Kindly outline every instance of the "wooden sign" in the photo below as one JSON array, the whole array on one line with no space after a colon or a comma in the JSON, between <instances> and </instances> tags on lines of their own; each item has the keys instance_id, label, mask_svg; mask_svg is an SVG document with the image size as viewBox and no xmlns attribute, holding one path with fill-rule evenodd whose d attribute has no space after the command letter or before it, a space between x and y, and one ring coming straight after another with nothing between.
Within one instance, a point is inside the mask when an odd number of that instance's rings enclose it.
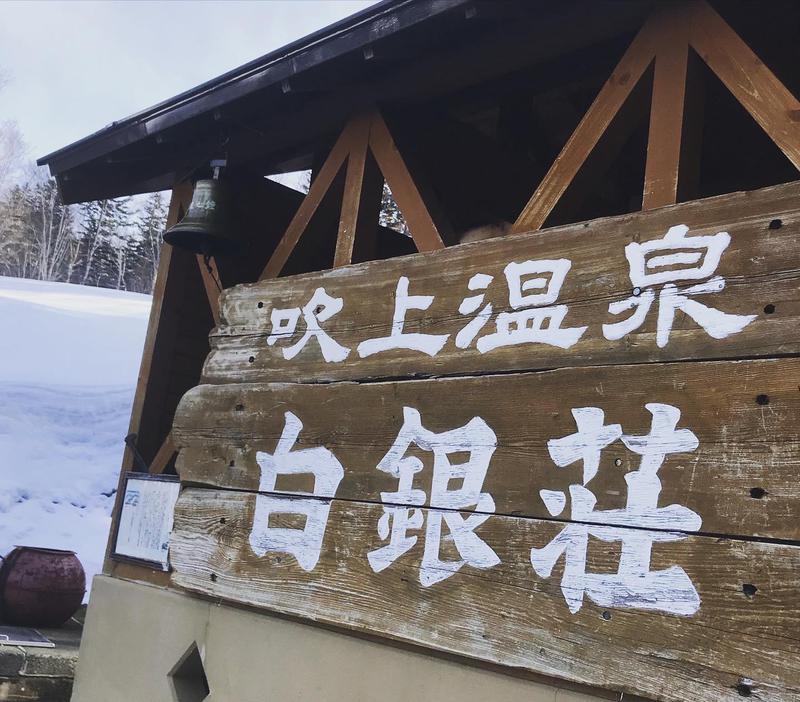
<instances>
[{"instance_id":1,"label":"wooden sign","mask_svg":"<svg viewBox=\"0 0 800 702\"><path fill-rule=\"evenodd\" d=\"M182 399L173 426L183 491L178 501L170 550L174 583L191 591L520 669L661 700L734 701L743 696L787 702L800 696L800 519L800 376L798 307L797 184L401 259L243 286L226 292L206 380ZM491 290L499 269L506 303Z\"/></svg>"},{"instance_id":2,"label":"wooden sign","mask_svg":"<svg viewBox=\"0 0 800 702\"><path fill-rule=\"evenodd\" d=\"M601 364L799 353L800 287L800 183L791 183L751 193L740 193L651 211L454 247L424 255L417 255L234 287L221 295L221 324L211 335L212 349L203 372L208 382L295 381L409 377Z\"/></svg>"}]
</instances>

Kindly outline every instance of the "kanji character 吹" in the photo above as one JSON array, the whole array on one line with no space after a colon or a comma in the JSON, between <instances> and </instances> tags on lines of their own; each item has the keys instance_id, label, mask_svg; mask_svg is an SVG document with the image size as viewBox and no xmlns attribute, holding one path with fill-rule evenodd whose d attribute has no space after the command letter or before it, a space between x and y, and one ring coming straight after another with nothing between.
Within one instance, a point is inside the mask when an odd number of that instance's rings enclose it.
<instances>
[{"instance_id":1,"label":"kanji character \u5439","mask_svg":"<svg viewBox=\"0 0 800 702\"><path fill-rule=\"evenodd\" d=\"M290 360L297 356L312 338L316 338L325 362L341 362L349 355L350 349L342 346L327 334L320 326L320 322L324 322L343 309L343 298L334 298L327 294L323 287L316 289L310 300L301 308L275 309L271 311L272 330L266 341L271 346L281 339L291 338L295 333L301 312L306 324L306 332L294 345L281 349L285 359Z\"/></svg>"},{"instance_id":2,"label":"kanji character \u5439","mask_svg":"<svg viewBox=\"0 0 800 702\"><path fill-rule=\"evenodd\" d=\"M482 354L499 347L527 343L542 343L566 349L575 344L588 327L561 327L569 308L565 305L555 305L571 263L568 259L549 260L529 260L521 263L511 262L505 267L504 272L509 288L509 303L515 311L498 313L496 323L496 331L480 338L476 344Z\"/></svg>"},{"instance_id":3,"label":"kanji character \u5439","mask_svg":"<svg viewBox=\"0 0 800 702\"><path fill-rule=\"evenodd\" d=\"M651 431L645 436L621 435L621 439L628 448L642 456L638 470L626 474L625 479L628 486L626 505L623 509L595 510L596 498L585 486L596 473L596 461L600 450L611 443L619 425L602 426L603 414L599 408L578 408L573 411L579 431L571 436L550 441L547 448L558 465L566 465L569 458L584 461L584 485L572 484L569 489L572 521L545 547L531 549L531 564L539 577L549 577L556 563L563 553L566 560L560 587L571 612L580 611L585 593L595 603L604 607L639 608L689 615L697 611L701 601L687 573L679 565L656 571L649 570L653 543L680 541L686 536L678 531L697 531L702 524L699 515L682 505L657 506L662 485L657 474L667 455L695 450L699 444L696 436L689 429L676 429L681 414L679 408L659 403L648 403L645 408L652 414ZM617 573L586 573L586 561L590 535L603 541L622 543ZM542 489L540 495L551 516L558 516L566 505L565 493ZM581 434L586 447L581 450Z\"/></svg>"},{"instance_id":4,"label":"kanji character \u5439","mask_svg":"<svg viewBox=\"0 0 800 702\"><path fill-rule=\"evenodd\" d=\"M495 509L491 494L480 492L497 442L495 434L482 418L475 417L462 427L440 433L431 432L422 427L420 413L415 409L404 406L404 422L396 440L377 468L398 479L397 491L381 492L384 512L378 523L379 537L390 542L366 555L375 573L384 570L416 544L418 537L409 535L408 531L421 529L425 520L420 506L425 504L426 492L413 487L414 476L423 470L423 463L418 457L405 455L412 445L433 453L433 473L423 555L420 571L420 582L425 588L450 577L467 564L479 568L489 568L501 562L495 552L475 533L475 529L486 521ZM453 543L462 559L450 561L440 559L442 520L446 523L450 533L444 539ZM448 457L452 453L470 452L467 462L452 464ZM473 507L475 511L464 519L457 510ZM461 480L461 487L449 489L450 480Z\"/></svg>"},{"instance_id":5,"label":"kanji character \u5439","mask_svg":"<svg viewBox=\"0 0 800 702\"><path fill-rule=\"evenodd\" d=\"M344 473L342 465L328 449L321 447L293 450L303 426L301 420L291 412L287 411L284 416L285 420L284 428L274 453L257 452L256 457L261 473L254 518L249 540L251 548L257 556L262 556L268 552L288 553L294 556L302 569L306 571L313 570L319 559L330 507L330 499L334 497ZM276 489L277 476L308 473L314 476L314 486L311 493L299 493L309 497L283 496L271 494L283 491ZM270 516L275 514L291 514L305 517L304 528L282 528L269 526Z\"/></svg>"},{"instance_id":6,"label":"kanji character \u5439","mask_svg":"<svg viewBox=\"0 0 800 702\"><path fill-rule=\"evenodd\" d=\"M688 226L677 225L670 228L663 238L643 243L631 242L625 248L631 282L634 286L634 294L627 299L610 303L608 311L616 316L632 309L632 313L626 320L602 325L605 339L617 340L641 327L658 294L658 308L656 342L660 349L667 345L674 321L675 312L680 309L702 327L712 338L721 339L739 332L755 319L757 315L737 315L725 313L696 301L691 297L723 291L726 281L720 276L711 277L719 265L722 254L730 243L730 236L726 231L710 235L687 237ZM674 282L709 279L679 291ZM664 284L659 292L648 286ZM653 252L661 254L650 257Z\"/></svg>"},{"instance_id":7,"label":"kanji character \u5439","mask_svg":"<svg viewBox=\"0 0 800 702\"><path fill-rule=\"evenodd\" d=\"M395 305L391 332L389 336L371 339L361 342L357 348L359 356L363 358L384 351L392 349L406 349L420 351L430 356L434 356L442 349L450 334L437 335L421 333L404 333L405 316L408 310L427 310L434 300L434 296L426 295L408 295L409 279L405 276L401 276L398 281L395 298Z\"/></svg>"}]
</instances>

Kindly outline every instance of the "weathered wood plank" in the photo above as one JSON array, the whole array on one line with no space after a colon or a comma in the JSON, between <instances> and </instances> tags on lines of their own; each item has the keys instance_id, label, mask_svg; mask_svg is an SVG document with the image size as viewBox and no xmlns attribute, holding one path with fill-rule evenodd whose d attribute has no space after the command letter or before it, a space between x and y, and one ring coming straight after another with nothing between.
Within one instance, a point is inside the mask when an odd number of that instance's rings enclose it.
<instances>
[{"instance_id":1,"label":"weathered wood plank","mask_svg":"<svg viewBox=\"0 0 800 702\"><path fill-rule=\"evenodd\" d=\"M226 290L221 298L222 325L211 334L212 350L203 372L207 382L319 381L422 376L685 359L767 356L800 352L800 208L800 182L745 193L738 193L650 211L453 247L436 252L245 285ZM665 265L661 283L639 287L632 278L625 247L663 239L671 226L688 225L687 240L728 231L730 240L717 266L702 279L681 274L688 266ZM503 273L509 263L563 259L571 263L556 300L536 307L523 300L514 309L510 300L512 281ZM560 325L580 337L570 348L560 348L546 332L533 334L538 341L479 349L489 334L499 332L498 315L504 312L510 329L532 310L544 328L560 326L549 314L566 304L566 315ZM359 346L365 340L391 336L400 278L407 279L409 296L433 296L433 300L400 298L408 306L402 325L394 324L395 332L448 336L437 353L396 348L366 355L371 349ZM693 317L677 309L665 344L660 345L656 333L665 281L671 277L690 302L703 306ZM308 313L321 314L318 326L340 346L340 357L325 360L316 336L300 344L308 328L301 308L308 305ZM630 318L650 295L654 297L640 327L608 336L606 326ZM745 326L726 335L701 310L710 309L738 316ZM471 340L463 331L489 304L493 305L486 324ZM648 262L662 254L710 254L705 250L677 246L650 252ZM318 288L342 303L340 312L330 300L328 309L309 302ZM697 293L695 284L725 285L722 291ZM461 313L460 305L469 297L475 309ZM522 276L521 283L536 284L536 273ZM276 327L273 312L284 325Z\"/></svg>"},{"instance_id":2,"label":"weathered wood plank","mask_svg":"<svg viewBox=\"0 0 800 702\"><path fill-rule=\"evenodd\" d=\"M367 114L354 118L356 125L352 148L348 158L346 175L337 240L333 264L334 268L352 263L356 235L368 235L374 239L380 204L383 181L376 167L370 167L369 140L371 115Z\"/></svg>"},{"instance_id":3,"label":"weathered wood plank","mask_svg":"<svg viewBox=\"0 0 800 702\"><path fill-rule=\"evenodd\" d=\"M684 504L702 518L701 532L800 540L800 521L791 516L800 513L800 359L776 360L665 364L569 369L541 373L380 383L205 385L189 391L178 408L173 433L181 449L177 466L183 482L258 491L261 473L255 454L274 451L285 424L284 413L291 412L302 421L301 446L324 446L334 453L346 471L335 496L342 499L380 501L380 492L393 490L397 479L377 468L400 432L405 406L420 411L422 426L434 432L453 430L480 416L496 435L496 444L483 487L494 499L497 513L549 518L540 489L568 492L570 485L583 482L581 461L557 468L547 441L577 433L573 408L594 407L604 410L604 425L619 424L624 434L642 436L650 432L652 415L645 405L660 402L680 409L677 427L692 430L698 441L696 449L667 456L659 471L662 487L659 505ZM640 457L617 439L602 449L597 473L588 484L600 510L625 507L627 474L639 467ZM290 492L305 488L289 483L277 487ZM420 453L426 470L430 471L431 454Z\"/></svg>"},{"instance_id":4,"label":"weathered wood plank","mask_svg":"<svg viewBox=\"0 0 800 702\"><path fill-rule=\"evenodd\" d=\"M692 616L597 605L587 597L574 615L567 607L560 585L561 565L547 579L536 575L529 560L531 548L545 546L565 525L557 522L497 516L478 527L477 534L495 550L501 562L487 570L466 566L451 577L425 588L419 581L424 539L421 534L415 546L382 572L373 572L366 554L383 545L376 530L383 509L378 505L333 500L320 559L310 573L300 568L291 554L269 552L258 558L248 545L257 502L254 494L186 488L178 501L171 551L173 582L191 591L497 663L666 701L735 702L742 694L773 702L794 702L800 694L800 646L797 573L800 566L798 547L695 536L653 546L652 569L665 569L679 563L696 587L702 603ZM616 573L620 545L590 538L586 570L591 573ZM436 510L424 510L428 521Z\"/></svg>"}]
</instances>

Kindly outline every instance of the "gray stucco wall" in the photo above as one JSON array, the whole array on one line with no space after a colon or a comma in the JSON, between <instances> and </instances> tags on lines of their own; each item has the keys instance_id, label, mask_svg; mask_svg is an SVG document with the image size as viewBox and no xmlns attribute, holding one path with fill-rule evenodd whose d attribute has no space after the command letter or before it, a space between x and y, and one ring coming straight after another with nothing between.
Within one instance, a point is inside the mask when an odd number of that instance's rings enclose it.
<instances>
[{"instance_id":1,"label":"gray stucco wall","mask_svg":"<svg viewBox=\"0 0 800 702\"><path fill-rule=\"evenodd\" d=\"M175 702L175 698L167 674L188 649L196 642L211 689L208 702L262 702L300 700L319 702L402 702L435 700L439 702L477 700L489 702L590 702L600 699L619 699L618 694L593 695L503 674L424 653L421 649L402 648L297 622L215 604L154 587L98 576L94 582L81 648L72 702L144 701L149 702Z\"/></svg>"}]
</instances>

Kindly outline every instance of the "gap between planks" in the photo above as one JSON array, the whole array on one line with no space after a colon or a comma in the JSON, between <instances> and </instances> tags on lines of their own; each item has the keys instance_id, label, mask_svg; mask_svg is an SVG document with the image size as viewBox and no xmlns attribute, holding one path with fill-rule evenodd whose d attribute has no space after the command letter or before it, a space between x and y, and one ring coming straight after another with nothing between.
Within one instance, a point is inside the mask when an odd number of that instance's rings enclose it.
<instances>
[{"instance_id":1,"label":"gap between planks","mask_svg":"<svg viewBox=\"0 0 800 702\"><path fill-rule=\"evenodd\" d=\"M318 497L307 493L273 492L231 487L226 487L192 481L181 481L181 486L211 492L251 495L261 495L291 499L312 499L321 503L335 503L406 508L411 509L425 509L433 512L483 515L556 524L575 524L593 527L609 527L605 522L592 522L554 517L543 517L499 511L489 512L478 510L448 508L431 506L430 504L414 505L403 503L381 501L374 499L358 499L340 497L326 498ZM613 528L635 531L680 534L687 536L698 536L712 539L795 547L800 547L800 540L730 534L722 532L688 531L677 529L653 528L630 525L614 525Z\"/></svg>"}]
</instances>

